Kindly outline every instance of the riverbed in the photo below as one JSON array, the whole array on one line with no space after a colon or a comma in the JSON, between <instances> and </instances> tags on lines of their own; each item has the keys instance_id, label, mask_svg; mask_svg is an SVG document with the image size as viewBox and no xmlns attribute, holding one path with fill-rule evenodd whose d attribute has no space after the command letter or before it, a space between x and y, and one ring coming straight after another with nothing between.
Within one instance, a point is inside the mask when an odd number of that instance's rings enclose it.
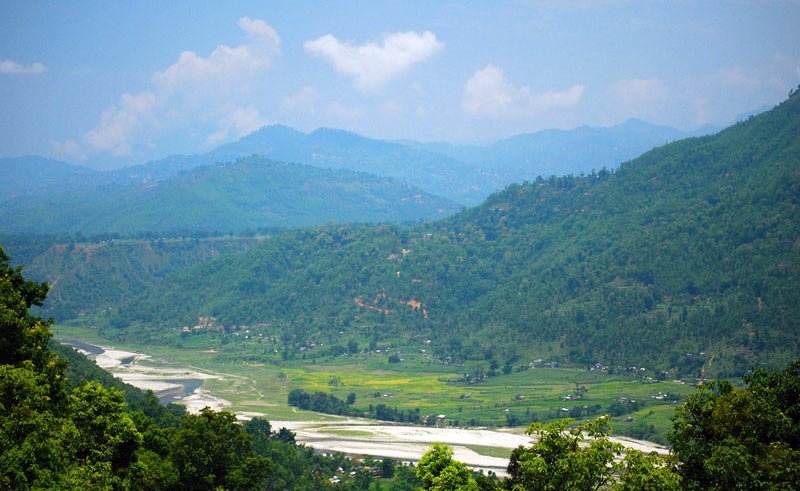
<instances>
[{"instance_id":1,"label":"riverbed","mask_svg":"<svg viewBox=\"0 0 800 491\"><path fill-rule=\"evenodd\" d=\"M324 421L270 421L274 429L285 427L295 432L297 441L325 453L339 452L352 455L367 455L375 457L389 457L405 461L417 461L433 442L449 444L454 450L454 457L471 468L493 472L504 477L512 449L522 445L530 445L533 440L520 429L477 429L428 427L399 425L359 418L337 418L326 415ZM261 413L237 411L228 400L211 393L203 387L203 382L210 379L227 379L229 375L189 368L177 367L153 358L146 353L93 345L87 343L63 341L95 360L97 364L125 382L144 390L151 390L163 402L173 402L185 405L190 413L197 413L206 406L217 411L224 409L234 411L241 420L265 416ZM654 443L622 438L611 438L627 447L646 452L668 453L668 449Z\"/></svg>"},{"instance_id":2,"label":"riverbed","mask_svg":"<svg viewBox=\"0 0 800 491\"><path fill-rule=\"evenodd\" d=\"M78 341L64 340L63 343L70 345L88 357L94 360L96 364L124 382L143 390L152 390L162 403L174 402L185 405L190 413L197 413L206 406L217 411L230 408L230 402L222 398L214 396L202 387L205 380L222 378L219 374L193 369L172 366L154 359L146 353L117 349L112 347L100 346Z\"/></svg>"}]
</instances>

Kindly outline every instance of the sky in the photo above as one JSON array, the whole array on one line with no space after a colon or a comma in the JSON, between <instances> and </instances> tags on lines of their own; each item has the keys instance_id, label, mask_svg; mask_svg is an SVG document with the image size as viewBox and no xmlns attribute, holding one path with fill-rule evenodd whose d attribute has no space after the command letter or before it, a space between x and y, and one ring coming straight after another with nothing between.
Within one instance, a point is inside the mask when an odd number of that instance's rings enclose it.
<instances>
[{"instance_id":1,"label":"sky","mask_svg":"<svg viewBox=\"0 0 800 491\"><path fill-rule=\"evenodd\" d=\"M485 143L513 135L545 129L614 125L633 117L686 130L706 125L725 126L741 114L780 103L800 82L800 1L542 1L432 2L428 1L278 2L83 1L69 2L0 0L0 157L39 155L101 168L135 164L169 155L199 153L239 138L267 124L284 124L308 133L319 127L336 127L380 139Z\"/></svg>"}]
</instances>

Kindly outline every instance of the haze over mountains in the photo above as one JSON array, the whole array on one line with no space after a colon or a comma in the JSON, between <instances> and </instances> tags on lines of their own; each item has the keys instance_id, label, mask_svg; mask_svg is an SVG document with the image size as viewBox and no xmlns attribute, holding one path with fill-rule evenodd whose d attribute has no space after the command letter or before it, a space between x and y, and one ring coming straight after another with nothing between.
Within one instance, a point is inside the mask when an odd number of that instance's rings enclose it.
<instances>
[{"instance_id":1,"label":"haze over mountains","mask_svg":"<svg viewBox=\"0 0 800 491\"><path fill-rule=\"evenodd\" d=\"M120 185L101 187L94 190L17 199L6 203L0 210L0 222L7 233L61 233L65 232L90 234L151 232L155 233L233 231L270 227L287 227L310 226L328 222L400 222L434 218L450 214L459 208L451 202L389 179L347 170L327 170L299 164L278 163L254 156L228 164L196 167L162 181L147 181L139 185Z\"/></svg>"},{"instance_id":2,"label":"haze over mountains","mask_svg":"<svg viewBox=\"0 0 800 491\"><path fill-rule=\"evenodd\" d=\"M556 130L520 135L483 147L374 140L346 131L322 128L308 134L279 125L265 127L239 140L202 155L177 156L117 170L103 172L34 156L0 160L0 226L6 232L48 233L77 232L86 234L185 231L239 231L252 228L305 226L327 222L392 222L437 218L456 211L459 205L478 205L487 195L509 184L540 176L578 174L601 168L612 168L652 147L687 135L679 130L634 120L609 128L580 127L569 131ZM270 160L271 178L256 174L254 165L226 164L256 154ZM276 162L305 164L280 166Z\"/></svg>"},{"instance_id":3,"label":"haze over mountains","mask_svg":"<svg viewBox=\"0 0 800 491\"><path fill-rule=\"evenodd\" d=\"M783 363L799 353L797 331L800 314L794 292L800 291L800 257L796 246L800 231L800 94L772 110L712 136L682 140L651 151L617 169L581 177L554 178L513 186L491 196L484 204L443 220L413 228L324 228L281 235L246 253L195 266L166 279L158 287L121 306L113 316L111 335L129 338L175 335L200 315L210 315L229 326L269 323L279 326L302 343L331 331L362 330L382 340L416 335L429 337L439 355L463 359L481 359L487 350L505 361L550 356L586 364L596 362L683 369L701 366L728 374L740 373L755 363ZM195 285L190 294L183 286Z\"/></svg>"},{"instance_id":4,"label":"haze over mountains","mask_svg":"<svg viewBox=\"0 0 800 491\"><path fill-rule=\"evenodd\" d=\"M800 290L800 258L797 253L799 212L800 97L796 94L778 107L711 136L682 140L650 151L615 170L575 177L539 179L491 195L483 204L442 220L413 227L328 226L292 231L264 240L242 254L222 255L212 262L182 260L188 267L171 269L139 286L123 303L104 294L88 294L79 302L57 295L46 308L48 312L102 314L93 321L117 338L169 340L199 316L215 316L225 327L271 323L299 344L333 332L350 330L382 340L425 335L438 355L455 359L483 359L486 353L510 363L522 357L553 357L573 363L611 362L692 371L700 368L722 374L739 374L754 363L779 364L800 353L796 333L799 314L793 292ZM64 261L65 266L41 268L66 272L55 281L71 281L72 262L91 264L94 257L105 258L91 267L97 292L114 292L131 272L122 257L138 252L123 244L107 244L102 255L66 250L41 263ZM183 176L205 172L201 167Z\"/></svg>"}]
</instances>

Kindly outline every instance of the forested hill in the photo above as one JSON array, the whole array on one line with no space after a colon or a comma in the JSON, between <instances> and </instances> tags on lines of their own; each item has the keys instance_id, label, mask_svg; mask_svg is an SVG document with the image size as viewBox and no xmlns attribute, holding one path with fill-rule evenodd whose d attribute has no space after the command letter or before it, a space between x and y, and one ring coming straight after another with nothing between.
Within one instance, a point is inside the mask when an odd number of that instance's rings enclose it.
<instances>
[{"instance_id":1,"label":"forested hill","mask_svg":"<svg viewBox=\"0 0 800 491\"><path fill-rule=\"evenodd\" d=\"M131 234L142 232L209 231L239 231L251 228L310 226L328 222L357 222L412 221L441 217L458 210L458 206L449 201L387 178L345 170L326 170L304 165L279 163L254 156L226 164L198 167L162 181L112 185L88 190L35 197L22 197L8 201L0 207L0 227L6 233L78 233L89 234L108 233Z\"/></svg>"},{"instance_id":2,"label":"forested hill","mask_svg":"<svg viewBox=\"0 0 800 491\"><path fill-rule=\"evenodd\" d=\"M584 177L555 178L511 186L479 207L435 223L412 228L328 227L298 231L268 240L250 252L196 267L164 280L161 285L119 308L111 319L117 336L168 338L201 315L213 315L228 327L268 322L300 340L351 328L375 337L427 336L438 353L455 358L495 357L512 362L542 355L576 363L601 363L681 369L719 375L739 373L756 363L778 365L800 354L798 333L800 277L800 95L796 94L776 108L712 136L683 140L654 150L612 172L603 171Z\"/></svg>"}]
</instances>

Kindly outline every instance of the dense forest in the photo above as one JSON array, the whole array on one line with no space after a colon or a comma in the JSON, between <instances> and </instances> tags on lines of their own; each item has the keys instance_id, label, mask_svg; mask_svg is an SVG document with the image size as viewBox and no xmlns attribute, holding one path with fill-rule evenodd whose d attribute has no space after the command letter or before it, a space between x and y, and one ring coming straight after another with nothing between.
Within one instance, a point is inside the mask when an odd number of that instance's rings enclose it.
<instances>
[{"instance_id":1,"label":"dense forest","mask_svg":"<svg viewBox=\"0 0 800 491\"><path fill-rule=\"evenodd\" d=\"M254 247L269 235L280 231L265 231L251 236L163 237L156 239L121 239L117 236L110 235L103 239L89 242L71 237L45 236L15 236L5 238L4 246L18 264L24 264L28 275L35 280L48 282L51 286L48 297L40 308L36 310L37 314L61 320L73 318L106 310L153 287L170 274L205 261L210 261L222 255L245 251Z\"/></svg>"},{"instance_id":2,"label":"dense forest","mask_svg":"<svg viewBox=\"0 0 800 491\"><path fill-rule=\"evenodd\" d=\"M348 329L378 340L425 335L440 356L457 360L499 358L501 365L543 355L576 364L636 365L688 374L738 376L757 363L777 367L798 356L797 320L800 314L795 292L800 290L800 257L798 253L800 189L800 95L796 93L774 109L731 127L716 135L679 141L649 152L612 172L604 170L584 176L541 179L509 187L481 205L437 222L415 226L326 226L289 232L265 241L246 253L227 256L171 274L154 287L93 321L106 326L105 334L119 338L171 340L200 316L214 316L227 330L267 323L300 340Z\"/></svg>"}]
</instances>

